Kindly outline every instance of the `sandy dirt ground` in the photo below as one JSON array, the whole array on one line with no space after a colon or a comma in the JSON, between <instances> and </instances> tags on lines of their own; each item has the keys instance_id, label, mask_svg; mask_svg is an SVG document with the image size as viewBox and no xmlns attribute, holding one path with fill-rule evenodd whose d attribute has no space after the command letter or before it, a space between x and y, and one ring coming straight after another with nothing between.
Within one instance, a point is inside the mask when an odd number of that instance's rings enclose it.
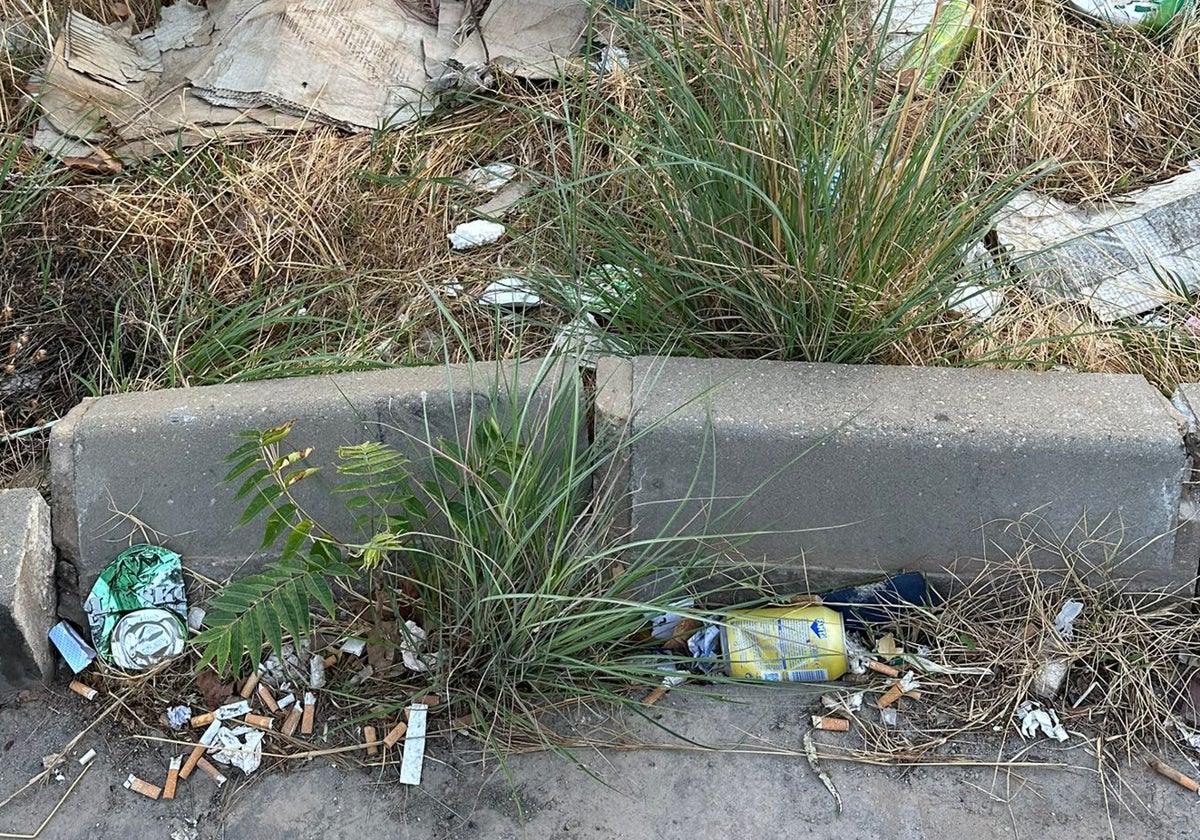
<instances>
[{"instance_id":1,"label":"sandy dirt ground","mask_svg":"<svg viewBox=\"0 0 1200 840\"><path fill-rule=\"evenodd\" d=\"M656 749L575 751L575 762L547 753L511 756L502 767L494 758L483 762L478 746L462 736L452 737L433 720L421 786L399 784L395 764L375 769L338 766L323 758L285 765L265 760L260 770L248 777L232 769L223 788L199 771L180 785L174 801L151 801L121 787L129 773L161 784L170 757L182 749L138 737L102 720L69 751L60 773L0 806L0 838L32 834L62 799L40 838L159 838L177 840L220 838L526 838L552 840L571 838L712 838L803 837L964 839L981 838L1194 838L1200 834L1200 799L1134 763L1101 781L1086 741L1076 736L1065 746L1046 741L1024 752L1025 763L1075 764L1074 769L1029 766L1007 773L984 767L929 766L903 768L824 762L846 805L838 817L831 797L800 754L813 700L812 692L748 688L724 692L724 701L673 693L644 720L627 721L626 732L667 745ZM58 751L99 715L102 703L88 704L60 685L0 709L0 801L42 770L42 757ZM1013 739L975 747L1008 756L1029 745ZM92 748L98 755L83 775L77 757ZM849 736L816 732L817 739L832 743ZM691 742L666 735L659 727L667 726Z\"/></svg>"}]
</instances>

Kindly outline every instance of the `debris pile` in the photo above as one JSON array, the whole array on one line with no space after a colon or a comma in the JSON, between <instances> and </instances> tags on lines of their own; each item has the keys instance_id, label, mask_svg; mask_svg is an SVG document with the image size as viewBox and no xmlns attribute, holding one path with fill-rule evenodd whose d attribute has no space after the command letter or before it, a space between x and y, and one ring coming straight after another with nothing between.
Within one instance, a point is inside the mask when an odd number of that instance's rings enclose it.
<instances>
[{"instance_id":1,"label":"debris pile","mask_svg":"<svg viewBox=\"0 0 1200 840\"><path fill-rule=\"evenodd\" d=\"M441 2L435 21L422 20L392 0L215 0L202 7L183 1L164 7L157 27L135 34L122 24L107 26L71 10L45 67L30 83L42 113L32 144L71 163L100 172L120 170L122 163L220 138L233 140L323 124L354 130L393 129L430 112L447 97L488 87L497 71L530 79L549 79L582 62L580 53L589 19L588 4L575 0L493 0L489 3Z\"/></svg>"}]
</instances>

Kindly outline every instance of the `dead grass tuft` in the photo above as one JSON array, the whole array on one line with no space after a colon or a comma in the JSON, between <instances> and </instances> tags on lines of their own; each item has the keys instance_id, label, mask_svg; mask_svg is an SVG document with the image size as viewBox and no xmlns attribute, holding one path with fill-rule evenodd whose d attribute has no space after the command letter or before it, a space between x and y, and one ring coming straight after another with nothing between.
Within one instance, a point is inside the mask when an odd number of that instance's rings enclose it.
<instances>
[{"instance_id":1,"label":"dead grass tuft","mask_svg":"<svg viewBox=\"0 0 1200 840\"><path fill-rule=\"evenodd\" d=\"M1200 20L1193 16L1177 29L1152 38L1131 29L1098 24L1072 12L1066 3L1047 3L1034 0L991 0L979 4L981 28L965 57L964 81L980 90L995 88L984 121L990 169L995 173L1011 172L1047 160L1056 164L1038 188L1068 200L1091 201L1140 187L1181 172L1200 146Z\"/></svg>"},{"instance_id":2,"label":"dead grass tuft","mask_svg":"<svg viewBox=\"0 0 1200 840\"><path fill-rule=\"evenodd\" d=\"M952 741L969 741L970 736L1001 733L1005 743L1017 737L1017 747L1001 746L1005 759L1022 758L1033 746L1019 741L1015 713L1022 700L1037 700L1054 709L1072 738L1062 749L1089 743L1107 759L1126 761L1162 751L1179 742L1185 689L1200 639L1200 624L1191 587L1179 592L1150 591L1120 570L1118 537L1111 521L1082 525L1064 539L1033 539L1029 520L1012 525L1026 537L1018 553L971 565L978 571L967 579L956 579L942 607L909 609L889 628L910 655L920 647L930 661L955 673L921 675L921 700L901 703L898 727L882 726L873 710L860 716L863 745L857 756L877 760L935 760ZM1053 698L1039 697L1032 691L1040 666L1054 658L1070 664L1061 691ZM1065 603L1073 599L1084 604L1070 640L1060 639L1053 622ZM961 673L965 669L986 669L984 674ZM1058 747L1038 737L1042 747Z\"/></svg>"}]
</instances>

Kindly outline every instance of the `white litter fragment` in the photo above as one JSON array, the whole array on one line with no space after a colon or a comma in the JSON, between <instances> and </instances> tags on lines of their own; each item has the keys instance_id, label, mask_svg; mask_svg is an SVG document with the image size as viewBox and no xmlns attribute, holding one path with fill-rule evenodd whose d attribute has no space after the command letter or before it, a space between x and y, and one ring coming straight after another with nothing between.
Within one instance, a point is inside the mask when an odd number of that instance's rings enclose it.
<instances>
[{"instance_id":1,"label":"white litter fragment","mask_svg":"<svg viewBox=\"0 0 1200 840\"><path fill-rule=\"evenodd\" d=\"M187 625L190 631L197 633L201 632L203 628L203 622L206 616L206 611L202 608L198 606L191 606L188 611L187 616Z\"/></svg>"},{"instance_id":2,"label":"white litter fragment","mask_svg":"<svg viewBox=\"0 0 1200 840\"><path fill-rule=\"evenodd\" d=\"M996 289L972 284L962 284L955 289L948 303L948 309L964 314L977 321L983 322L993 317L1003 303L1004 299L1002 293Z\"/></svg>"},{"instance_id":3,"label":"white litter fragment","mask_svg":"<svg viewBox=\"0 0 1200 840\"><path fill-rule=\"evenodd\" d=\"M353 656L361 656L365 649L366 644L365 640L354 638L348 638L342 641L340 648L340 652Z\"/></svg>"},{"instance_id":4,"label":"white litter fragment","mask_svg":"<svg viewBox=\"0 0 1200 840\"><path fill-rule=\"evenodd\" d=\"M227 720L240 717L250 712L250 705L248 700L239 700L239 701L222 706L215 710L215 716L216 720Z\"/></svg>"},{"instance_id":5,"label":"white litter fragment","mask_svg":"<svg viewBox=\"0 0 1200 840\"><path fill-rule=\"evenodd\" d=\"M185 728L192 718L192 711L190 707L185 705L181 705L168 708L166 714L169 726L176 731Z\"/></svg>"},{"instance_id":6,"label":"white litter fragment","mask_svg":"<svg viewBox=\"0 0 1200 840\"><path fill-rule=\"evenodd\" d=\"M245 726L240 726L232 729L222 727L218 732L214 745L213 759L218 762L235 766L247 774L253 773L260 766L262 755L262 743L265 733L260 730Z\"/></svg>"},{"instance_id":7,"label":"white litter fragment","mask_svg":"<svg viewBox=\"0 0 1200 840\"><path fill-rule=\"evenodd\" d=\"M517 167L511 164L498 162L481 167L474 168L466 172L462 177L464 184L478 192L496 192L513 180L517 172Z\"/></svg>"},{"instance_id":8,"label":"white litter fragment","mask_svg":"<svg viewBox=\"0 0 1200 840\"><path fill-rule=\"evenodd\" d=\"M415 703L409 707L408 726L405 737L400 775L400 782L409 785L420 785L425 748L427 705Z\"/></svg>"},{"instance_id":9,"label":"white litter fragment","mask_svg":"<svg viewBox=\"0 0 1200 840\"><path fill-rule=\"evenodd\" d=\"M594 370L599 359L604 356L629 357L632 353L632 349L625 340L604 330L599 324L593 312L584 311L560 328L554 340L555 349L567 356L579 360L580 365Z\"/></svg>"},{"instance_id":10,"label":"white litter fragment","mask_svg":"<svg viewBox=\"0 0 1200 840\"><path fill-rule=\"evenodd\" d=\"M605 46L601 50L598 58L589 63L593 71L602 75L611 73L617 69L628 71L630 67L627 51L617 46Z\"/></svg>"},{"instance_id":11,"label":"white litter fragment","mask_svg":"<svg viewBox=\"0 0 1200 840\"><path fill-rule=\"evenodd\" d=\"M820 699L823 706L827 709L853 715L862 708L865 692L861 691L850 694L823 694Z\"/></svg>"},{"instance_id":12,"label":"white litter fragment","mask_svg":"<svg viewBox=\"0 0 1200 840\"><path fill-rule=\"evenodd\" d=\"M542 303L540 296L533 291L523 279L512 277L505 277L490 284L478 298L478 303L481 307L492 308L524 308L537 306Z\"/></svg>"},{"instance_id":13,"label":"white litter fragment","mask_svg":"<svg viewBox=\"0 0 1200 840\"><path fill-rule=\"evenodd\" d=\"M897 726L898 722L898 713L895 707L879 708L880 721L884 726L893 727Z\"/></svg>"},{"instance_id":14,"label":"white litter fragment","mask_svg":"<svg viewBox=\"0 0 1200 840\"><path fill-rule=\"evenodd\" d=\"M1083 611L1084 603L1069 599L1062 607L1054 620L1054 627L1057 633L1064 639L1070 642L1073 638L1073 623Z\"/></svg>"},{"instance_id":15,"label":"white litter fragment","mask_svg":"<svg viewBox=\"0 0 1200 840\"><path fill-rule=\"evenodd\" d=\"M314 654L309 661L309 686L314 690L322 688L326 684L325 668L323 659L319 654Z\"/></svg>"},{"instance_id":16,"label":"white litter fragment","mask_svg":"<svg viewBox=\"0 0 1200 840\"><path fill-rule=\"evenodd\" d=\"M495 222L484 220L472 220L458 225L453 232L446 234L453 250L466 250L494 243L503 235L506 229L504 225Z\"/></svg>"},{"instance_id":17,"label":"white litter fragment","mask_svg":"<svg viewBox=\"0 0 1200 840\"><path fill-rule=\"evenodd\" d=\"M413 621L409 620L405 622L405 631L400 643L401 654L406 667L415 672L423 672L427 671L436 664L436 658L423 652L426 640L426 632Z\"/></svg>"},{"instance_id":18,"label":"white litter fragment","mask_svg":"<svg viewBox=\"0 0 1200 840\"><path fill-rule=\"evenodd\" d=\"M208 747L212 747L215 743L219 733L222 728L222 722L219 720L213 720L199 739L199 743Z\"/></svg>"},{"instance_id":19,"label":"white litter fragment","mask_svg":"<svg viewBox=\"0 0 1200 840\"><path fill-rule=\"evenodd\" d=\"M1020 723L1020 731L1023 737L1036 737L1039 731L1046 736L1061 742L1067 741L1069 736L1053 709L1043 707L1040 702L1026 700L1019 705L1015 713Z\"/></svg>"}]
</instances>

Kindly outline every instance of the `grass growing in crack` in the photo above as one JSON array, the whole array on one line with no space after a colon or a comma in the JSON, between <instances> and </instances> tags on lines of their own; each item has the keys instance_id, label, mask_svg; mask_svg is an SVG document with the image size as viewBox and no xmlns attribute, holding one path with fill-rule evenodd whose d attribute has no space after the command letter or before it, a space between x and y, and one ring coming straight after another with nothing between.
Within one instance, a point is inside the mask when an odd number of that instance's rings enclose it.
<instances>
[{"instance_id":1,"label":"grass growing in crack","mask_svg":"<svg viewBox=\"0 0 1200 840\"><path fill-rule=\"evenodd\" d=\"M632 53L630 106L617 109L603 89L562 122L561 130L573 135L575 158L549 193L569 263L557 266L593 296L606 293L580 266L613 264L624 270L635 291L614 316L611 327L639 351L835 362L889 361L902 338L946 320L948 304L963 281L989 286L965 260L968 250L983 239L993 213L1030 181L1022 169L1000 176L984 173L974 135L987 95L954 91L927 101L890 90L879 71L881 59L851 12L838 7L784 11L767 3L687 5L665 2L652 7L653 25L639 17L622 20L621 35ZM605 149L607 167L594 161L596 148Z\"/></svg>"},{"instance_id":2,"label":"grass growing in crack","mask_svg":"<svg viewBox=\"0 0 1200 840\"><path fill-rule=\"evenodd\" d=\"M336 533L309 513L293 489L313 475L310 449L290 450L289 426L252 434L235 453L229 478L240 482L248 522L265 513L265 546L278 546L281 558L262 573L230 584L210 604L207 629L195 640L217 669L239 671L246 655L255 666L265 646L278 649L287 634L298 639L310 636L309 601L315 599L329 614L344 610L334 600L334 579L366 585L371 597L359 631L371 640L372 686L383 686L380 707L391 712L430 690L449 702L452 716L501 754L514 738L558 746L552 719L567 704L598 700L630 702L629 688L656 685L663 677L644 637L648 614L662 613L683 595L706 597L744 584L728 564L711 592L692 592L695 582L713 578L714 560L667 537L633 539L616 526L621 501L610 478L629 439L616 448L606 436L586 441L587 410L577 377L560 375L555 361L517 373L523 387L532 380L541 384L540 396L497 400L458 419L471 430L459 440L411 439L412 460L387 444L372 442L339 448L336 467L347 506L356 516L361 538ZM341 684L333 692L370 691Z\"/></svg>"}]
</instances>

